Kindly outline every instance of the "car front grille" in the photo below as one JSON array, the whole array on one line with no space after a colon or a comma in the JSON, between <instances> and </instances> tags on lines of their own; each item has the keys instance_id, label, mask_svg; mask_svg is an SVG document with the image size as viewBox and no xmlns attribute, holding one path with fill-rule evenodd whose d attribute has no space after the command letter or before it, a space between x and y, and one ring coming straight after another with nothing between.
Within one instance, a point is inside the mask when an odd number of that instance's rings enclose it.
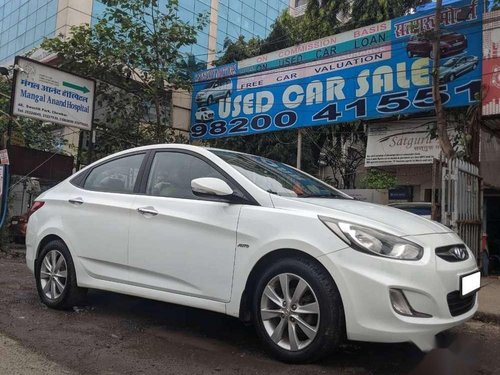
<instances>
[{"instance_id":1,"label":"car front grille","mask_svg":"<svg viewBox=\"0 0 500 375\"><path fill-rule=\"evenodd\" d=\"M475 292L469 296L461 297L459 291L455 291L447 294L447 300L450 312L453 317L461 315L471 310L475 304L476 294Z\"/></svg>"},{"instance_id":2,"label":"car front grille","mask_svg":"<svg viewBox=\"0 0 500 375\"><path fill-rule=\"evenodd\" d=\"M468 260L469 256L466 246L462 244L458 244L456 245L452 245L439 247L434 250L437 256L449 262L458 262Z\"/></svg>"}]
</instances>

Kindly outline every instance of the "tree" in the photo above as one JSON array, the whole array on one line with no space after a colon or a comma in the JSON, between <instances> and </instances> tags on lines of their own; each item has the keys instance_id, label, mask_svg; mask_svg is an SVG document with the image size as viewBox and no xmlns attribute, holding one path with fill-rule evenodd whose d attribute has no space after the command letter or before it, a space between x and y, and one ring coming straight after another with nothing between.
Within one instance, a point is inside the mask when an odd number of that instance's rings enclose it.
<instances>
[{"instance_id":1,"label":"tree","mask_svg":"<svg viewBox=\"0 0 500 375\"><path fill-rule=\"evenodd\" d=\"M332 175L325 178L334 185L339 188L355 188L355 175L358 167L363 164L366 150L366 136L363 122L355 122L351 123L343 123L326 127L321 131L327 134L325 142L321 145L316 145L316 147L321 148L320 157L320 164L330 169Z\"/></svg>"},{"instance_id":2,"label":"tree","mask_svg":"<svg viewBox=\"0 0 500 375\"><path fill-rule=\"evenodd\" d=\"M264 54L299 44L306 40L306 36L304 34L303 24L294 17L291 16L288 11L284 11L273 24L271 31L267 38L262 41L260 51L259 49L259 54Z\"/></svg>"},{"instance_id":3,"label":"tree","mask_svg":"<svg viewBox=\"0 0 500 375\"><path fill-rule=\"evenodd\" d=\"M61 67L97 79L97 105L95 125L99 131L97 135L100 151L105 154L127 147L153 142L158 143L173 139L173 132L170 126L170 101L172 89L190 89L190 81L186 75L181 49L196 42L197 32L203 28L207 20L206 15L198 14L195 27L181 20L178 15L178 0L161 1L157 0L101 0L107 7L101 19L91 26L85 25L73 27L69 38L65 39L58 37L44 41L41 46L48 51L58 53Z\"/></svg>"},{"instance_id":4,"label":"tree","mask_svg":"<svg viewBox=\"0 0 500 375\"><path fill-rule=\"evenodd\" d=\"M235 62L261 54L262 40L258 38L252 38L247 41L244 36L241 35L234 41L226 37L224 41L224 45L225 53L220 58L215 60L214 63L217 66Z\"/></svg>"},{"instance_id":5,"label":"tree","mask_svg":"<svg viewBox=\"0 0 500 375\"><path fill-rule=\"evenodd\" d=\"M442 102L440 90L439 74L440 56L440 36L441 18L442 0L437 0L436 2L434 30L432 37L433 51L432 50L433 60L432 85L432 93L435 106L437 131L438 138L443 154L448 158L453 157L455 153L449 137L445 111Z\"/></svg>"},{"instance_id":6,"label":"tree","mask_svg":"<svg viewBox=\"0 0 500 375\"><path fill-rule=\"evenodd\" d=\"M351 21L349 26L358 27L365 26L384 21L402 16L406 14L417 6L432 1L430 0L353 0L352 3Z\"/></svg>"},{"instance_id":7,"label":"tree","mask_svg":"<svg viewBox=\"0 0 500 375\"><path fill-rule=\"evenodd\" d=\"M207 65L206 62L198 60L194 54L189 53L179 61L178 66L180 70L179 74L186 80L190 80L192 73L202 70L206 69Z\"/></svg>"},{"instance_id":8,"label":"tree","mask_svg":"<svg viewBox=\"0 0 500 375\"><path fill-rule=\"evenodd\" d=\"M386 189L393 188L397 186L397 177L379 169L372 168L368 170L368 171L365 177L362 179L361 184L363 188L372 189Z\"/></svg>"}]
</instances>

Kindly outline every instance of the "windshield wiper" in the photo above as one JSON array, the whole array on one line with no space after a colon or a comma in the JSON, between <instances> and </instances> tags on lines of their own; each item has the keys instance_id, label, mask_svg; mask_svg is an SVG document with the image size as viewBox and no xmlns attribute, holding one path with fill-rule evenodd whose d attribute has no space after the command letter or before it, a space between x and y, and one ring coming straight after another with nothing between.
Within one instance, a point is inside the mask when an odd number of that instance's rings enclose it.
<instances>
[{"instance_id":1,"label":"windshield wiper","mask_svg":"<svg viewBox=\"0 0 500 375\"><path fill-rule=\"evenodd\" d=\"M340 199L344 199L344 197L340 196L341 195L326 194L310 194L308 195L306 194L298 196L301 198L325 198Z\"/></svg>"}]
</instances>

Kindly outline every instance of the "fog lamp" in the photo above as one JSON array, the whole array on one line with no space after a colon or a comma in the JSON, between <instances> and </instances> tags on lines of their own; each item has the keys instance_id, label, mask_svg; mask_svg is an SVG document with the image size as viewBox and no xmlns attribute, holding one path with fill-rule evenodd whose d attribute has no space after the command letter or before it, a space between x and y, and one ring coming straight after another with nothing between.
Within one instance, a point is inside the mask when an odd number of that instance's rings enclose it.
<instances>
[{"instance_id":1,"label":"fog lamp","mask_svg":"<svg viewBox=\"0 0 500 375\"><path fill-rule=\"evenodd\" d=\"M405 316L417 317L424 318L428 318L432 317L431 315L424 313L419 312L414 310L409 303L404 294L402 290L393 288L390 288L390 297L392 306L395 311L399 314Z\"/></svg>"}]
</instances>

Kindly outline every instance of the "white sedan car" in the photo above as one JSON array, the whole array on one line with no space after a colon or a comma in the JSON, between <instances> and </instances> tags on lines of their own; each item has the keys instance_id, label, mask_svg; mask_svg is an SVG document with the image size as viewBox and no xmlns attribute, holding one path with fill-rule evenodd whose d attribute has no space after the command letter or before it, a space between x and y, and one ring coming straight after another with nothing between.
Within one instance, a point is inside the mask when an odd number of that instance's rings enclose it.
<instances>
[{"instance_id":1,"label":"white sedan car","mask_svg":"<svg viewBox=\"0 0 500 375\"><path fill-rule=\"evenodd\" d=\"M287 165L264 158L235 152L184 145L154 145L121 152L94 163L41 195L32 207L27 230L27 265L34 273L39 296L47 306L58 309L69 308L81 302L87 288L101 289L220 312L252 322L266 347L279 359L290 362L312 361L326 355L344 339L380 342L412 342L425 351L434 347L436 334L470 319L476 311L479 276L474 256L457 235L440 224L394 208L356 201L319 180Z\"/></svg>"},{"instance_id":2,"label":"white sedan car","mask_svg":"<svg viewBox=\"0 0 500 375\"><path fill-rule=\"evenodd\" d=\"M212 121L214 118L214 111L210 109L207 107L200 107L195 113L195 117L196 121Z\"/></svg>"}]
</instances>

